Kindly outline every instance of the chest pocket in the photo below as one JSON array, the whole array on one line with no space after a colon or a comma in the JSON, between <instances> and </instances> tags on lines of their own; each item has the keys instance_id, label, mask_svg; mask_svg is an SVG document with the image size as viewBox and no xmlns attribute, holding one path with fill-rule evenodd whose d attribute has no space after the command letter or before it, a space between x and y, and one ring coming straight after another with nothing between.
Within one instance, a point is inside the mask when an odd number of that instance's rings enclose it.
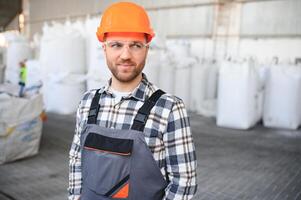
<instances>
[{"instance_id":1,"label":"chest pocket","mask_svg":"<svg viewBox=\"0 0 301 200\"><path fill-rule=\"evenodd\" d=\"M124 198L124 199L128 197L130 173L131 156L133 148L133 140L129 139L124 139L109 137L99 134L92 132L88 134L84 144L83 151L83 169L82 173L83 177L83 184L87 186L88 189L93 191L98 195L114 198Z\"/></svg>"}]
</instances>

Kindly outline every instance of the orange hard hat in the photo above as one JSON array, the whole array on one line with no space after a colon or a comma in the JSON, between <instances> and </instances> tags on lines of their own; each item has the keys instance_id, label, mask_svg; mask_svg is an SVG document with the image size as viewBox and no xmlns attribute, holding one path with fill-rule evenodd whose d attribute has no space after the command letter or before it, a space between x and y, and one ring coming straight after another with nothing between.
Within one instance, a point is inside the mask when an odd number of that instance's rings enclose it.
<instances>
[{"instance_id":1,"label":"orange hard hat","mask_svg":"<svg viewBox=\"0 0 301 200\"><path fill-rule=\"evenodd\" d=\"M150 42L155 35L151 27L149 18L144 8L134 3L130 2L120 2L114 4L107 8L103 14L101 21L96 34L100 42L104 42L104 37L105 33L116 32L123 32L144 33L147 35L147 42Z\"/></svg>"}]
</instances>

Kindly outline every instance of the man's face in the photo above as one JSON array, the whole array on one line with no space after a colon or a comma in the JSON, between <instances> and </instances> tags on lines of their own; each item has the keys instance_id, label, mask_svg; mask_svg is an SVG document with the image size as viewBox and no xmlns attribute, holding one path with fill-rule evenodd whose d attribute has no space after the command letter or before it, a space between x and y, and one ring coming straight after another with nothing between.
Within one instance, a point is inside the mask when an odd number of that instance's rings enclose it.
<instances>
[{"instance_id":1,"label":"man's face","mask_svg":"<svg viewBox=\"0 0 301 200\"><path fill-rule=\"evenodd\" d=\"M106 57L107 64L114 78L123 83L129 83L137 78L141 74L145 64L148 50L148 47L144 46L146 43L145 35L142 33L137 33L133 34L124 35L112 34L107 34L106 41L103 45L103 47ZM143 44L142 49L139 45Z\"/></svg>"}]
</instances>

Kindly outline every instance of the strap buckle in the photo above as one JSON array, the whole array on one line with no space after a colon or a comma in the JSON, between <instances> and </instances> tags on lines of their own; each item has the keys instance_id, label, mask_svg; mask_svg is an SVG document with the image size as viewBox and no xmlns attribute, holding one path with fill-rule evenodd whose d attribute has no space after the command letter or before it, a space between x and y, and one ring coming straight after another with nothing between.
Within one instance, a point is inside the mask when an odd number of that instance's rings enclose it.
<instances>
[{"instance_id":1,"label":"strap buckle","mask_svg":"<svg viewBox=\"0 0 301 200\"><path fill-rule=\"evenodd\" d=\"M145 124L145 123L147 119L147 115L143 114L138 112L134 120L135 121L137 121L143 124Z\"/></svg>"},{"instance_id":2,"label":"strap buckle","mask_svg":"<svg viewBox=\"0 0 301 200\"><path fill-rule=\"evenodd\" d=\"M90 117L94 117L98 114L100 106L98 103L97 107L93 108L90 109L88 116L90 119Z\"/></svg>"}]
</instances>

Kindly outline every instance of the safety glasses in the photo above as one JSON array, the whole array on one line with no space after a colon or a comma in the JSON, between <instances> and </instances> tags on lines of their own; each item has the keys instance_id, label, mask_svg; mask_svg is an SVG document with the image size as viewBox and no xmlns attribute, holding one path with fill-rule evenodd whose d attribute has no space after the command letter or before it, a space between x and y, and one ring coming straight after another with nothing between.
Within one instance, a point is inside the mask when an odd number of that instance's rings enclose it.
<instances>
[{"instance_id":1,"label":"safety glasses","mask_svg":"<svg viewBox=\"0 0 301 200\"><path fill-rule=\"evenodd\" d=\"M111 51L116 53L124 51L123 50L126 46L131 53L135 53L137 54L141 53L145 51L145 49L149 47L149 45L148 43L144 43L139 41L118 41L112 40L114 41L105 41L104 44L106 45L107 49Z\"/></svg>"}]
</instances>

